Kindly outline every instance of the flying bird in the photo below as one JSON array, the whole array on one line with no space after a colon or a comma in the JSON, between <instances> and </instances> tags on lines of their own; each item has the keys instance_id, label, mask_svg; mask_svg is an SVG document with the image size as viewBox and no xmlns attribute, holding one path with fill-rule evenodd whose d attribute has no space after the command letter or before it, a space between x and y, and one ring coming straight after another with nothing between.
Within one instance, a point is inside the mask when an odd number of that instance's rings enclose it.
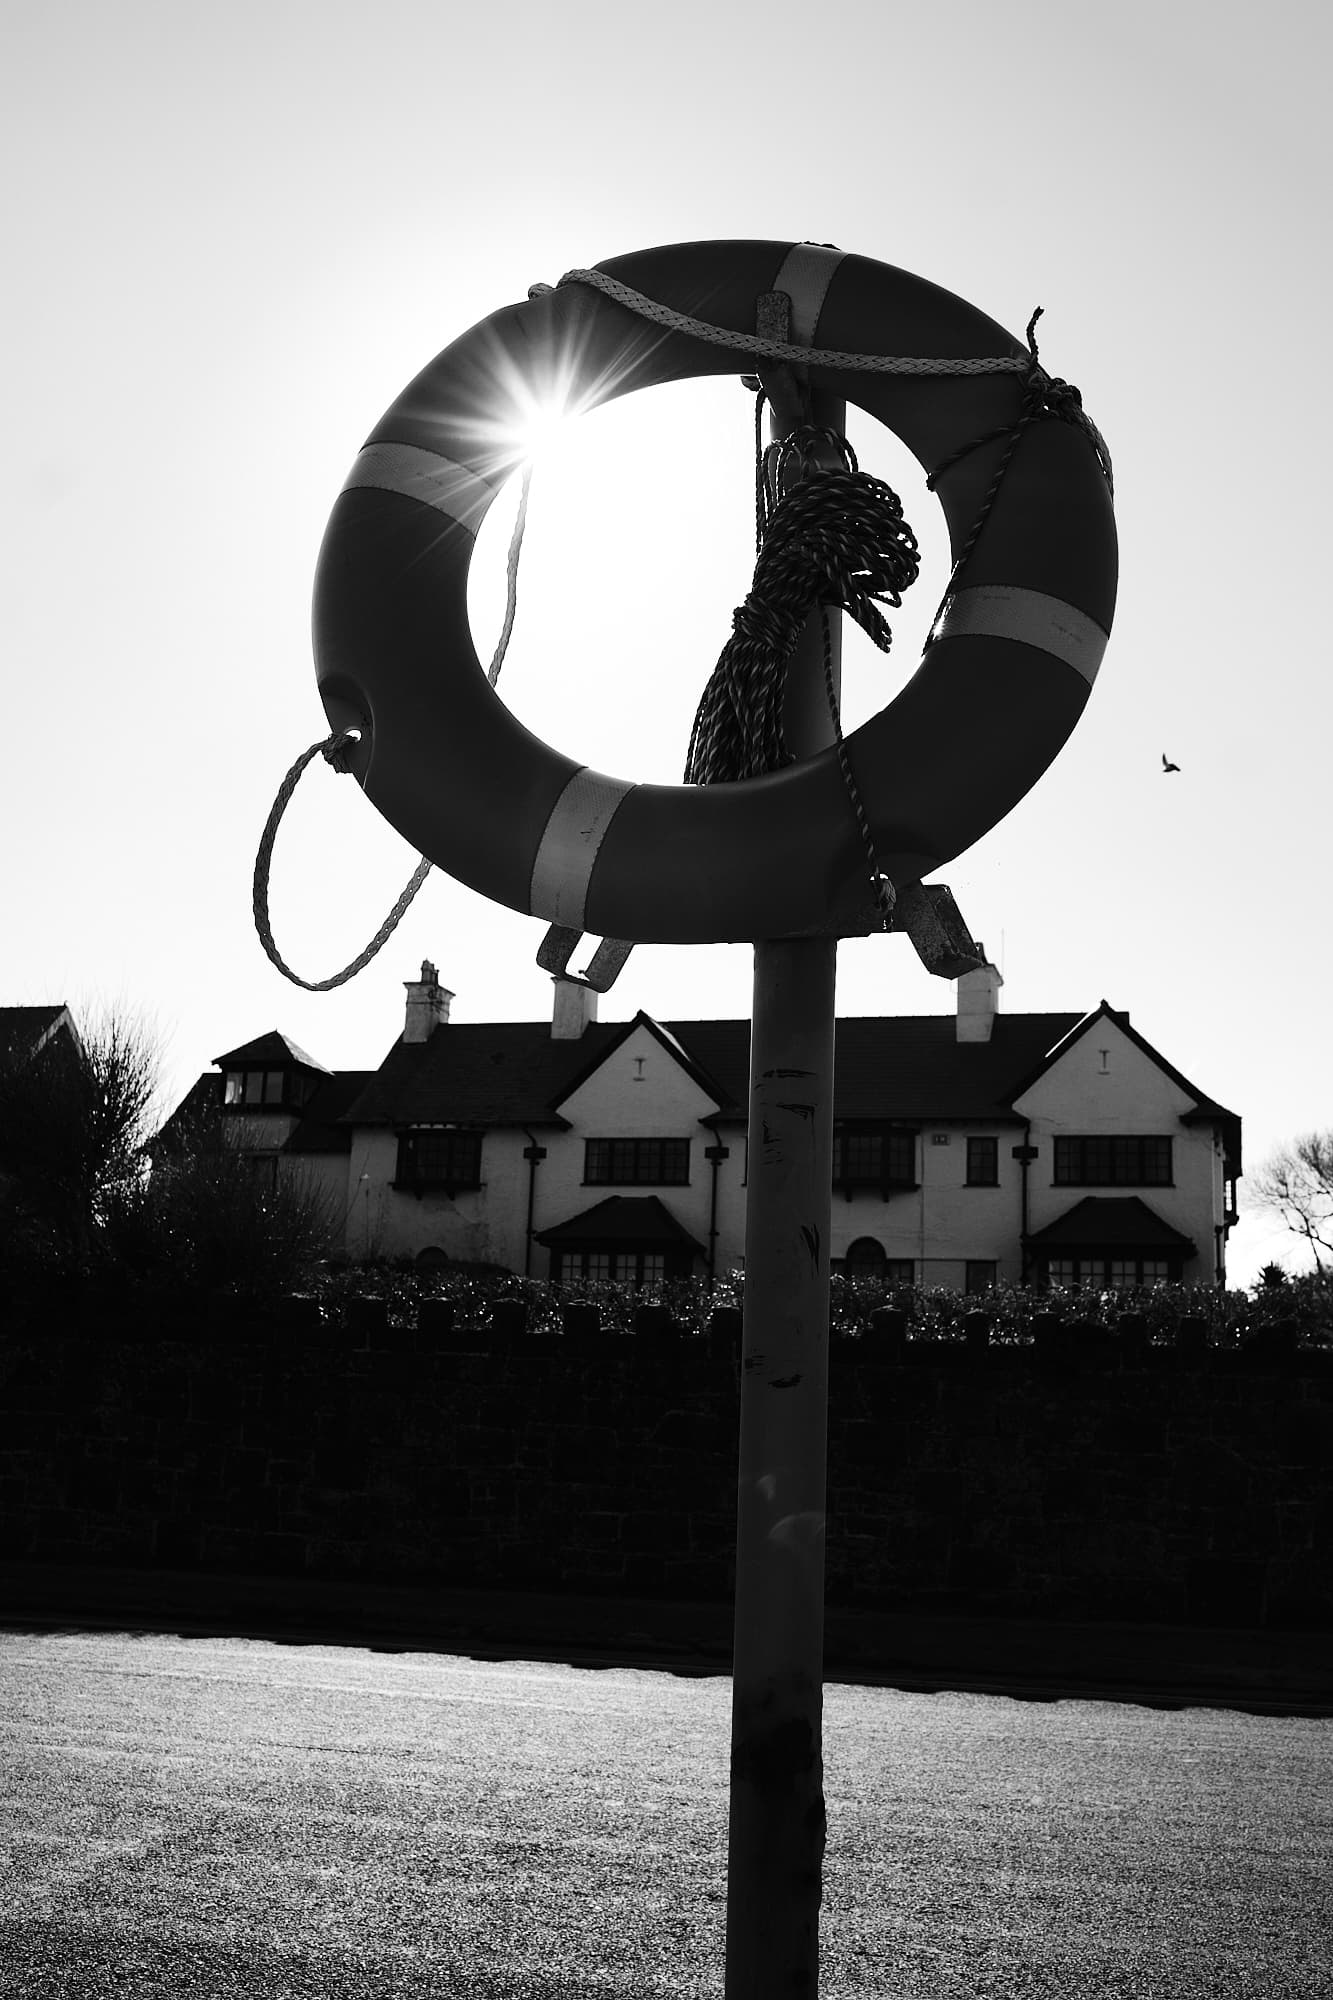
<instances>
[{"instance_id":1,"label":"flying bird","mask_svg":"<svg viewBox=\"0 0 1333 2000\"><path fill-rule=\"evenodd\" d=\"M1179 772L1181 767L1177 764L1170 761L1163 752L1162 759L1162 767L1164 773L1175 772Z\"/></svg>"}]
</instances>

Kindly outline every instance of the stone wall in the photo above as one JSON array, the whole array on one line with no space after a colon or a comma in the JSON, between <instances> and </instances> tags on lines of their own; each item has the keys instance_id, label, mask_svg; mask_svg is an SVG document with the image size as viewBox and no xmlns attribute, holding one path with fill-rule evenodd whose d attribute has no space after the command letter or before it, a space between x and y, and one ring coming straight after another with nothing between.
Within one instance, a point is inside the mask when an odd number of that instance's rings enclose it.
<instances>
[{"instance_id":1,"label":"stone wall","mask_svg":"<svg viewBox=\"0 0 1333 2000\"><path fill-rule=\"evenodd\" d=\"M734 1534L738 1314L718 1313L707 1336L683 1336L648 1313L636 1334L609 1336L569 1318L565 1334L534 1337L502 1306L489 1326L456 1325L446 1303L425 1302L411 1325L391 1324L381 1302L361 1301L333 1322L304 1300L266 1318L184 1301L134 1313L80 1306L13 1319L0 1340L0 1558L18 1561L705 1599L730 1596ZM1236 1625L1333 1626L1333 1354L1277 1335L1242 1350L1210 1347L1189 1330L1171 1346L1150 1345L1136 1321L1117 1340L1093 1328L1039 1322L1035 1344L993 1345L980 1318L955 1342L909 1341L896 1314L876 1314L862 1336L832 1343L827 1588L831 1604Z\"/></svg>"}]
</instances>

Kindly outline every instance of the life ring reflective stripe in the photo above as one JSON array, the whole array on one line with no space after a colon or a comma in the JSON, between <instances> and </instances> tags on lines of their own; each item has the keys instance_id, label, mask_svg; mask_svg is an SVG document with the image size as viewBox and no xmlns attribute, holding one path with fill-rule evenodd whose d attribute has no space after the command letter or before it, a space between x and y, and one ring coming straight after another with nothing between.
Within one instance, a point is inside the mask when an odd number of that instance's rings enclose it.
<instances>
[{"instance_id":1,"label":"life ring reflective stripe","mask_svg":"<svg viewBox=\"0 0 1333 2000\"><path fill-rule=\"evenodd\" d=\"M864 851L833 750L757 779L700 787L635 784L591 770L532 736L492 690L473 646L466 610L467 570L481 519L522 456L517 436L525 406L566 382L584 406L657 382L747 370L736 350L653 324L589 287L571 283L493 314L444 350L392 405L359 455L330 518L315 579L314 636L319 689L332 725L364 732L350 764L369 797L421 852L484 895L551 921L633 941L694 942L864 930L875 926ZM977 543L954 579L913 679L845 744L883 870L898 884L919 880L964 850L1004 816L1058 754L1084 707L1112 624L1117 546L1110 498L1094 451L1073 425L1040 420L1023 432ZM811 338L810 374L885 424L932 470L980 436L1014 425L1023 401L1020 374L911 377L828 368L819 351L1022 357L1023 345L958 297L884 264L807 245L725 242L670 246L608 261L597 268L671 309L739 333L753 332L757 297L786 289L795 333ZM1003 439L967 452L936 481L957 559L1006 447Z\"/></svg>"}]
</instances>

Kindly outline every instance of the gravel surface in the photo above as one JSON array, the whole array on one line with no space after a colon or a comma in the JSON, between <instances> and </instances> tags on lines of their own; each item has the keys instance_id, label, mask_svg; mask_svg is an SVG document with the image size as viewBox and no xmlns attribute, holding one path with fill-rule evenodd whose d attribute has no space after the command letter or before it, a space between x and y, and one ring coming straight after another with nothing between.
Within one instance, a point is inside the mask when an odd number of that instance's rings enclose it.
<instances>
[{"instance_id":1,"label":"gravel surface","mask_svg":"<svg viewBox=\"0 0 1333 2000\"><path fill-rule=\"evenodd\" d=\"M229 1639L7 1632L0 1643L0 1995L42 2000L59 1996L264 1996L264 2000L565 2000L722 1995L729 1683L724 1679ZM824 1746L830 1827L821 1936L821 2000L1056 2000L1189 2000L1191 1996L1333 1997L1333 1722L1083 1701L1042 1702L829 1685Z\"/></svg>"}]
</instances>

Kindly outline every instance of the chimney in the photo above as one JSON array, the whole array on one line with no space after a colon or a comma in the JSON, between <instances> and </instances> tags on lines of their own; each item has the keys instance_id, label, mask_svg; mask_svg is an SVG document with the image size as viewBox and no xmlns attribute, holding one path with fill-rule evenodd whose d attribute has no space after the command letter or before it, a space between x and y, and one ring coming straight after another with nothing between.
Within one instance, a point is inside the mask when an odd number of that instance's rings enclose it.
<instances>
[{"instance_id":1,"label":"chimney","mask_svg":"<svg viewBox=\"0 0 1333 2000\"><path fill-rule=\"evenodd\" d=\"M435 1027L448 1022L453 993L439 985L437 968L428 960L422 960L420 980L404 983L407 996L402 1042L409 1044L420 1044L428 1041Z\"/></svg>"},{"instance_id":2,"label":"chimney","mask_svg":"<svg viewBox=\"0 0 1333 2000\"><path fill-rule=\"evenodd\" d=\"M989 1043L998 1009L998 993L1003 980L996 967L988 962L978 968L961 975L956 982L957 994L956 1039L958 1043ZM984 957L984 946L978 941L977 952Z\"/></svg>"},{"instance_id":3,"label":"chimney","mask_svg":"<svg viewBox=\"0 0 1333 2000\"><path fill-rule=\"evenodd\" d=\"M582 979L562 974L553 975L554 998L551 1034L553 1039L579 1039L589 1023L597 1022L597 992Z\"/></svg>"}]
</instances>

